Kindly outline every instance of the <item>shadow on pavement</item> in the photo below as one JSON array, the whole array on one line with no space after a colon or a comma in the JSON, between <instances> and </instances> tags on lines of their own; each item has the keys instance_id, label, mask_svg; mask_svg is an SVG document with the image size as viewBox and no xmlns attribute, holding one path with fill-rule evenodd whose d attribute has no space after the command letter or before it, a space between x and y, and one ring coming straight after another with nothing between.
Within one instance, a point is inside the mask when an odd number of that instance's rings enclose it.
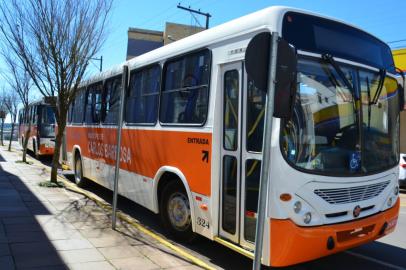
<instances>
[{"instance_id":1,"label":"shadow on pavement","mask_svg":"<svg viewBox=\"0 0 406 270\"><path fill-rule=\"evenodd\" d=\"M289 267L281 268L276 269L321 269L366 269L375 270L388 268L383 263L387 263L395 265L399 267L406 267L406 250L398 247L378 242L373 242L347 252L343 252L329 256L313 261ZM217 243L200 236L194 244L177 244L184 247L197 257L210 262L224 269L252 269L252 260L245 257ZM119 196L118 201L118 209L140 221L140 223L156 232L156 233L161 234L170 239L161 226L159 216L151 212L145 208L126 198ZM112 191L109 190L89 180L85 189L97 195L110 203L112 202ZM374 261L364 257L381 258L381 262ZM64 175L73 182L73 175L69 174ZM264 266L263 269L269 269ZM356 255L361 253L361 256Z\"/></svg>"},{"instance_id":2,"label":"shadow on pavement","mask_svg":"<svg viewBox=\"0 0 406 270\"><path fill-rule=\"evenodd\" d=\"M224 269L252 269L252 260L245 257L217 243L199 236L193 244L185 244L177 243L177 245L184 247L195 256L212 263ZM163 235L167 238L171 239L170 235L167 235L161 225L159 216L125 197L119 196L118 199L118 209L124 212L139 221L143 225L157 233ZM87 181L85 189L95 194L111 204L112 202L112 191L92 181ZM65 174L66 178L71 181L75 181L72 174Z\"/></svg>"},{"instance_id":3,"label":"shadow on pavement","mask_svg":"<svg viewBox=\"0 0 406 270\"><path fill-rule=\"evenodd\" d=\"M52 269L68 269L59 255L48 236L52 230L52 226L47 226L48 220L52 219L52 214L47 208L28 187L20 177L13 173L19 170L17 165L7 162L0 154L0 222L0 269L31 268L37 267L44 268L52 267ZM30 176L28 174L23 176L28 180ZM45 232L43 228L47 228L50 232ZM31 170L27 166L26 170Z\"/></svg>"}]
</instances>

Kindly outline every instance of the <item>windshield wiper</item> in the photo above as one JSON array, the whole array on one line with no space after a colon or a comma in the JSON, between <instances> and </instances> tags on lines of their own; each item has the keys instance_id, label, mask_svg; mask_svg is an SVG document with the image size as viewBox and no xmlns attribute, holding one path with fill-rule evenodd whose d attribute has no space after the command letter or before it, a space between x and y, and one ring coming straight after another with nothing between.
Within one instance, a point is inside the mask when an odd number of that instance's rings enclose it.
<instances>
[{"instance_id":1,"label":"windshield wiper","mask_svg":"<svg viewBox=\"0 0 406 270\"><path fill-rule=\"evenodd\" d=\"M358 109L356 103L355 105L357 99L355 94L355 90L353 86L350 81L349 81L340 67L334 59L332 55L328 54L323 54L322 56L322 60L331 65L334 69L343 82L350 92L353 99L353 108L357 123L358 121L359 123Z\"/></svg>"},{"instance_id":2,"label":"windshield wiper","mask_svg":"<svg viewBox=\"0 0 406 270\"><path fill-rule=\"evenodd\" d=\"M386 76L386 69L380 69L379 72L379 77L380 75L378 86L373 99L372 98L372 102L370 102L369 106L377 104L378 101L383 88L384 82L384 80Z\"/></svg>"},{"instance_id":3,"label":"windshield wiper","mask_svg":"<svg viewBox=\"0 0 406 270\"><path fill-rule=\"evenodd\" d=\"M347 88L349 89L352 94L354 101L355 99L355 93L353 85L351 83L346 77L344 73L338 64L337 64L332 55L328 54L323 54L322 57L323 60L331 65L337 73L344 83Z\"/></svg>"},{"instance_id":4,"label":"windshield wiper","mask_svg":"<svg viewBox=\"0 0 406 270\"><path fill-rule=\"evenodd\" d=\"M371 99L370 86L369 82L369 78L367 76L366 79L367 89L368 105L368 130L370 127L371 111L371 104L372 106Z\"/></svg>"}]
</instances>

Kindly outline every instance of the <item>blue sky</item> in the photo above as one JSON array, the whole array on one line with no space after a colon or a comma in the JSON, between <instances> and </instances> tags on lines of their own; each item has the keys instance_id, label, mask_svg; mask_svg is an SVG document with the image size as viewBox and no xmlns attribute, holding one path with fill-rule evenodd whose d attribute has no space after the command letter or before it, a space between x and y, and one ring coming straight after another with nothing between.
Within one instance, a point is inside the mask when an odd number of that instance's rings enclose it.
<instances>
[{"instance_id":1,"label":"blue sky","mask_svg":"<svg viewBox=\"0 0 406 270\"><path fill-rule=\"evenodd\" d=\"M214 26L267 7L274 5L285 5L305 9L340 19L358 26L387 42L406 39L406 31L404 25L404 21L406 10L406 0L389 0L383 1L369 0L276 0L272 1L260 0L254 1L232 0L194 0L174 1L150 0L146 1L124 0L115 0L110 22L108 38L102 50L97 56L103 55L103 70L125 61L127 46L127 31L129 27L145 28L156 30L162 30L166 21L187 24L196 23L188 12L177 9L176 6L179 2L183 5L211 13L210 26ZM97 72L99 63L95 61L90 68L89 72ZM390 43L391 47L406 46L406 42ZM204 17L200 17L200 24L204 25L205 21Z\"/></svg>"}]
</instances>

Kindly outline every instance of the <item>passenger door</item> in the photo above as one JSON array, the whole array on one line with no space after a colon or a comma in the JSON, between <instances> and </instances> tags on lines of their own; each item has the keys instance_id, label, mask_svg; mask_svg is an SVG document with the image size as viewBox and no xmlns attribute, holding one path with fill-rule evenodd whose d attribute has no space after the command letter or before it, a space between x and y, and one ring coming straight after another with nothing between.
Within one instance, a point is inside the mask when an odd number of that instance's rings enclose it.
<instances>
[{"instance_id":1,"label":"passenger door","mask_svg":"<svg viewBox=\"0 0 406 270\"><path fill-rule=\"evenodd\" d=\"M262 141L265 95L254 87L251 81L245 81L246 75L243 68L243 62L236 62L222 66L221 70L222 90L222 104L221 161L221 178L219 236L249 249L254 249L254 244L260 171L262 154Z\"/></svg>"}]
</instances>

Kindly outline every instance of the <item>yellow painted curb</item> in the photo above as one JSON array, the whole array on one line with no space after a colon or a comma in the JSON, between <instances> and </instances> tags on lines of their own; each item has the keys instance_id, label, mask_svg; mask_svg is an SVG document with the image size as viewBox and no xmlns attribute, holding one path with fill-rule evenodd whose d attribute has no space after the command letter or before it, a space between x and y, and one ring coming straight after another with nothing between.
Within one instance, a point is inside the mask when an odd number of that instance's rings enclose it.
<instances>
[{"instance_id":1,"label":"yellow painted curb","mask_svg":"<svg viewBox=\"0 0 406 270\"><path fill-rule=\"evenodd\" d=\"M131 225L138 230L151 237L163 245L169 248L174 251L179 255L194 264L204 269L211 270L216 270L216 268L207 264L202 260L189 253L183 249L171 243L170 241L148 229L128 215L120 211L117 211L117 217ZM95 202L99 206L107 211L112 212L112 206L101 198L91 192L85 190L80 188L75 184L58 175L59 180L65 184L65 188L72 191L83 195ZM50 169L37 161L38 160L33 160L34 164L42 167L50 173Z\"/></svg>"},{"instance_id":2,"label":"yellow painted curb","mask_svg":"<svg viewBox=\"0 0 406 270\"><path fill-rule=\"evenodd\" d=\"M69 166L65 164L61 164L61 168L64 170L70 170L70 167Z\"/></svg>"},{"instance_id":3,"label":"yellow painted curb","mask_svg":"<svg viewBox=\"0 0 406 270\"><path fill-rule=\"evenodd\" d=\"M142 225L131 217L121 211L117 211L117 217L122 220L128 223L140 231L156 240L165 246L171 249L194 264L208 270L215 270L215 268L207 264L202 260L190 254L186 251L180 247L176 246L164 238L156 234ZM92 193L82 189L78 187L74 184L58 175L59 180L63 181L66 188L70 190L81 194L87 197L93 201L98 205L104 209L111 212L112 210L111 205Z\"/></svg>"}]
</instances>

